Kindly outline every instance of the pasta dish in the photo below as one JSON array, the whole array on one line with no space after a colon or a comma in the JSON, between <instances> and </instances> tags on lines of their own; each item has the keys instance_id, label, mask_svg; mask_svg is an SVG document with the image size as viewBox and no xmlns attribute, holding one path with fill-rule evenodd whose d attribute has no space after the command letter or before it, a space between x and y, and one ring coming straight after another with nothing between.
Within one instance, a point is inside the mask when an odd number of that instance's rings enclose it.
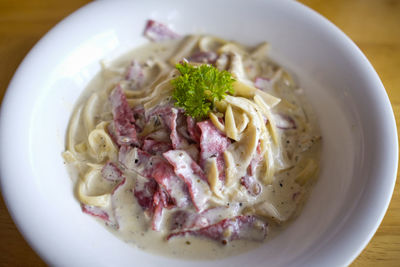
<instances>
[{"instance_id":1,"label":"pasta dish","mask_svg":"<svg viewBox=\"0 0 400 267\"><path fill-rule=\"evenodd\" d=\"M122 239L144 249L187 258L215 258L228 256L251 249L272 236L298 216L316 179L319 165L320 136L315 116L304 98L304 90L297 86L289 73L268 58L268 43L250 47L208 35L191 35L182 37L160 23L149 20L144 35L152 41L111 63L102 61L102 71L92 82L79 100L71 117L66 140L66 149L63 155L75 183L75 193L83 212L95 217Z\"/></svg>"}]
</instances>

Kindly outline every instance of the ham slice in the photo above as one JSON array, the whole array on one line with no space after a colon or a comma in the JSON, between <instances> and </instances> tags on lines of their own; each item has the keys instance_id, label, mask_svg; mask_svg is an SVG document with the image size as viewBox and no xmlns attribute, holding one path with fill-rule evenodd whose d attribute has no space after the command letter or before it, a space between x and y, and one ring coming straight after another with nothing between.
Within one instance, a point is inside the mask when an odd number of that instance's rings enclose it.
<instances>
[{"instance_id":1,"label":"ham slice","mask_svg":"<svg viewBox=\"0 0 400 267\"><path fill-rule=\"evenodd\" d=\"M148 115L148 119L152 116L156 115L161 117L164 124L170 131L170 138L172 145L173 149L184 149L188 146L188 142L187 141L177 130L177 126L178 116L180 111L177 109L169 105L165 105L167 106L162 106L158 107L151 111Z\"/></svg>"},{"instance_id":2,"label":"ham slice","mask_svg":"<svg viewBox=\"0 0 400 267\"><path fill-rule=\"evenodd\" d=\"M116 164L111 162L107 162L103 167L101 171L103 178L109 181L114 182L120 181L123 179L124 179L122 172L117 166Z\"/></svg>"},{"instance_id":3,"label":"ham slice","mask_svg":"<svg viewBox=\"0 0 400 267\"><path fill-rule=\"evenodd\" d=\"M174 168L174 173L186 184L193 203L197 211L201 211L205 209L207 205L207 202L210 197L210 190L204 173L200 167L197 164L189 155L186 151L180 150L171 150L162 154Z\"/></svg>"},{"instance_id":4,"label":"ham slice","mask_svg":"<svg viewBox=\"0 0 400 267\"><path fill-rule=\"evenodd\" d=\"M156 231L160 231L162 223L163 212L164 208L164 204L162 200L161 199L159 191L158 193L157 191L153 198L154 212L152 219L152 230Z\"/></svg>"},{"instance_id":5,"label":"ham slice","mask_svg":"<svg viewBox=\"0 0 400 267\"><path fill-rule=\"evenodd\" d=\"M107 222L110 222L110 218L107 212L98 207L84 204L81 204L82 211L87 214L97 217Z\"/></svg>"},{"instance_id":6,"label":"ham slice","mask_svg":"<svg viewBox=\"0 0 400 267\"><path fill-rule=\"evenodd\" d=\"M153 20L148 20L146 26L145 25L144 36L145 36L151 41L157 42L179 38L180 36L165 25L159 22L157 22Z\"/></svg>"},{"instance_id":7,"label":"ham slice","mask_svg":"<svg viewBox=\"0 0 400 267\"><path fill-rule=\"evenodd\" d=\"M143 181L137 180L136 184L135 185L133 193L137 200L139 205L141 206L144 211L147 211L149 216L153 213L153 199L154 195L158 189L158 186L155 180L151 179L147 181Z\"/></svg>"},{"instance_id":8,"label":"ham slice","mask_svg":"<svg viewBox=\"0 0 400 267\"><path fill-rule=\"evenodd\" d=\"M120 145L128 145L133 144L138 145L137 135L134 123L135 121L133 112L130 108L125 95L121 87L118 84L115 89L111 93L109 98L112 106L112 110L114 121L114 126L117 144Z\"/></svg>"},{"instance_id":9,"label":"ham slice","mask_svg":"<svg viewBox=\"0 0 400 267\"><path fill-rule=\"evenodd\" d=\"M142 176L148 178L150 183L153 179L157 183L159 187L163 188L175 204L179 207L184 207L188 205L189 199L187 189L185 183L175 175L173 168L161 156L153 156L146 152L138 148L122 146L119 155L119 161L128 169L137 173ZM148 198L154 195L155 191L154 190L146 190L152 194L144 194L146 197L146 206L148 206ZM142 198L144 193L137 193L140 194L136 198ZM149 186L153 189L155 187L149 184ZM139 192L144 190L135 190Z\"/></svg>"},{"instance_id":10,"label":"ham slice","mask_svg":"<svg viewBox=\"0 0 400 267\"><path fill-rule=\"evenodd\" d=\"M187 120L186 118L187 124L187 129L189 133L191 139L196 143L200 143L200 139L201 133L199 129L196 124L196 122L194 118L190 116L187 116Z\"/></svg>"},{"instance_id":11,"label":"ham slice","mask_svg":"<svg viewBox=\"0 0 400 267\"><path fill-rule=\"evenodd\" d=\"M263 241L267 234L267 224L257 219L253 216L245 216L241 215L229 219L225 219L215 224L204 227L197 230L190 230L173 233L167 236L167 240L168 240L174 237L183 237L188 235L205 237L221 242L224 244L231 241L239 239L243 239L255 241Z\"/></svg>"},{"instance_id":12,"label":"ham slice","mask_svg":"<svg viewBox=\"0 0 400 267\"><path fill-rule=\"evenodd\" d=\"M226 150L230 143L229 139L220 132L209 119L198 123L197 124L201 131L200 144L200 166L205 167L205 161L209 158L216 157L220 180L225 180L225 173L224 171L225 167L225 163L223 155L224 151Z\"/></svg>"},{"instance_id":13,"label":"ham slice","mask_svg":"<svg viewBox=\"0 0 400 267\"><path fill-rule=\"evenodd\" d=\"M178 110L174 108L171 108L171 110L169 113L162 115L165 124L167 125L171 132L170 135L171 142L174 149L181 149L187 147L188 145L187 141L179 134L177 130L177 126Z\"/></svg>"},{"instance_id":14,"label":"ham slice","mask_svg":"<svg viewBox=\"0 0 400 267\"><path fill-rule=\"evenodd\" d=\"M81 206L82 212L90 215L94 217L98 218L102 220L108 225L116 229L120 228L118 224L111 215L110 217L109 215L106 211L99 207L95 206L87 205L82 203Z\"/></svg>"},{"instance_id":15,"label":"ham slice","mask_svg":"<svg viewBox=\"0 0 400 267\"><path fill-rule=\"evenodd\" d=\"M218 222L225 218L231 217L236 211L232 209L228 209L227 207L214 207L216 208L211 208L204 211L200 213L183 210L179 210L175 212L172 216L170 227L170 231L183 230L192 230L202 228Z\"/></svg>"},{"instance_id":16,"label":"ham slice","mask_svg":"<svg viewBox=\"0 0 400 267\"><path fill-rule=\"evenodd\" d=\"M187 206L190 200L188 196L187 188L184 182L176 176L172 167L167 162L162 159L157 160L159 161L154 161L154 169L152 173L152 176L162 189L163 189L167 192L169 196L175 204L179 207L183 207Z\"/></svg>"},{"instance_id":17,"label":"ham slice","mask_svg":"<svg viewBox=\"0 0 400 267\"><path fill-rule=\"evenodd\" d=\"M170 143L157 141L152 139L145 139L143 145L142 149L150 154L155 155L160 155L165 152L172 149L172 145Z\"/></svg>"}]
</instances>

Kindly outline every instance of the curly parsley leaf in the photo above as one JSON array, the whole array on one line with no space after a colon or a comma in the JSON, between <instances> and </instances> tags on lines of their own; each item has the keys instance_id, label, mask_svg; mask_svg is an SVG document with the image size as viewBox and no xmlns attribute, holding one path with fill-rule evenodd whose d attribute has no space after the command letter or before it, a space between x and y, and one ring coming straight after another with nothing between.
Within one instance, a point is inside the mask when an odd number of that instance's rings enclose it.
<instances>
[{"instance_id":1,"label":"curly parsley leaf","mask_svg":"<svg viewBox=\"0 0 400 267\"><path fill-rule=\"evenodd\" d=\"M220 71L216 68L207 64L196 66L191 65L186 62L176 64L176 69L180 72L180 76L171 81L174 88L172 96L175 101L175 105L184 109L185 113L197 119L201 119L205 118L210 110L214 108L214 102L222 100L229 93L233 94L234 92L232 84L235 81L229 72L225 71Z\"/></svg>"}]
</instances>

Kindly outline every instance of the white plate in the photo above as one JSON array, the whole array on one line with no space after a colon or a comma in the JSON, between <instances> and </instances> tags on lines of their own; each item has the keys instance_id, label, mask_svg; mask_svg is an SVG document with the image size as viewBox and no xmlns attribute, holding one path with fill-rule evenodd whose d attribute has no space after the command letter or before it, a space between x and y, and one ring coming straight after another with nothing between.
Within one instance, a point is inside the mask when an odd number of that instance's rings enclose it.
<instances>
[{"instance_id":1,"label":"white plate","mask_svg":"<svg viewBox=\"0 0 400 267\"><path fill-rule=\"evenodd\" d=\"M94 220L80 211L79 205L73 196L72 184L64 167L61 153L64 149L64 138L73 103L99 69L99 60L113 58L145 42L142 32L146 19L151 18L169 24L179 33L205 32L248 44L266 40L270 42L272 57L295 74L299 83L305 90L318 114L323 136L323 148L321 176L301 216L281 235L251 252L222 260L207 262L208 266L336 266L349 264L361 251L374 234L384 215L392 194L396 177L398 149L395 121L388 97L375 71L360 50L338 29L318 14L296 2L280 1L205 0L201 1L119 1L100 1L89 4L62 21L36 45L22 63L11 82L3 102L1 113L0 148L1 185L4 198L12 216L19 229L31 245L48 264L63 266L205 266L203 261L186 261L153 255L126 244L112 235Z\"/></svg>"}]
</instances>

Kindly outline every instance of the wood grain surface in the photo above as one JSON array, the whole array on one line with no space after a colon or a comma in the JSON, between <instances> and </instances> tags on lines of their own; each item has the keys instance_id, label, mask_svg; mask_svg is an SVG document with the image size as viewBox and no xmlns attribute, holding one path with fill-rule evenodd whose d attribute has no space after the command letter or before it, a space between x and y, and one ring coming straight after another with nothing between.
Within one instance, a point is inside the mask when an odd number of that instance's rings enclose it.
<instances>
[{"instance_id":1,"label":"wood grain surface","mask_svg":"<svg viewBox=\"0 0 400 267\"><path fill-rule=\"evenodd\" d=\"M400 119L400 0L301 0L301 2L320 13L331 21L347 34L360 48L371 62L381 78L389 96L398 124ZM75 10L89 2L85 0L71 0L67 1L55 0L0 0L0 99L2 99L10 79L23 58L40 38L59 21ZM400 205L399 178L397 181L396 186L388 212L374 237L368 245L351 266L400 266ZM0 266L45 266L45 264L29 246L18 231L9 214L1 197L0 199Z\"/></svg>"}]
</instances>

